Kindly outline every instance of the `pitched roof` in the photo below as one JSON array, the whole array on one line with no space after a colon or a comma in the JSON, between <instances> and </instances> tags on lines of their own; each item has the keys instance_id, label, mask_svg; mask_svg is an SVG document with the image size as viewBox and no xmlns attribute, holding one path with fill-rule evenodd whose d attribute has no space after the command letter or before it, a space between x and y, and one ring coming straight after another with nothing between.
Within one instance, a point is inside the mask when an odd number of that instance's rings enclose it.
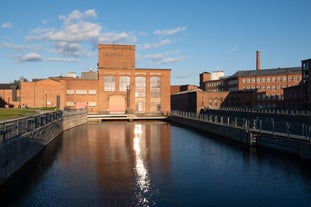
<instances>
[{"instance_id":1,"label":"pitched roof","mask_svg":"<svg viewBox=\"0 0 311 207\"><path fill-rule=\"evenodd\" d=\"M294 74L301 73L301 67L292 67L288 68L281 68L267 69L255 70L239 71L234 74L228 78L244 77L259 76L279 75L292 74Z\"/></svg>"}]
</instances>

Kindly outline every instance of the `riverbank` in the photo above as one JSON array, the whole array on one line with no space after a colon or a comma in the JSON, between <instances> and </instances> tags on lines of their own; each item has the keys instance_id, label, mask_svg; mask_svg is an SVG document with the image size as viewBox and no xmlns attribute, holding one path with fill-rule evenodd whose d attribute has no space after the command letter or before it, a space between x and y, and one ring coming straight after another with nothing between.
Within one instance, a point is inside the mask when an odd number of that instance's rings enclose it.
<instances>
[{"instance_id":1,"label":"riverbank","mask_svg":"<svg viewBox=\"0 0 311 207\"><path fill-rule=\"evenodd\" d=\"M60 111L44 113L39 115L16 119L0 122L0 185L4 182L27 162L31 159L57 136L65 130L81 125L86 123L87 110L72 110L70 111Z\"/></svg>"}]
</instances>

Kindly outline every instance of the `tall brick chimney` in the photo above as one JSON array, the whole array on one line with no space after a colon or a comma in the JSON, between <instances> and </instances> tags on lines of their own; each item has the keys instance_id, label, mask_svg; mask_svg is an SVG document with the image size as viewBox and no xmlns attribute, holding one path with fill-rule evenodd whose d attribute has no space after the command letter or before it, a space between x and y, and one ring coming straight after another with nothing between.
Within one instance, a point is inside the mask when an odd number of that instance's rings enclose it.
<instances>
[{"instance_id":1,"label":"tall brick chimney","mask_svg":"<svg viewBox=\"0 0 311 207\"><path fill-rule=\"evenodd\" d=\"M256 70L260 70L260 50L257 50L256 53Z\"/></svg>"}]
</instances>

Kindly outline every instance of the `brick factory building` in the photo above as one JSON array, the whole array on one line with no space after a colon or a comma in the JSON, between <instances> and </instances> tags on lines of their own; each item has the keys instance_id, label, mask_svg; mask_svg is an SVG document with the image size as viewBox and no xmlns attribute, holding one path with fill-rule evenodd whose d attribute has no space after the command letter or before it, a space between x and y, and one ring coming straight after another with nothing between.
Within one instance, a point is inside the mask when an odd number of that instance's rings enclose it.
<instances>
[{"instance_id":1,"label":"brick factory building","mask_svg":"<svg viewBox=\"0 0 311 207\"><path fill-rule=\"evenodd\" d=\"M69 77L57 77L40 80L35 80L31 82L21 82L21 92L20 103L22 107L56 107L61 109L68 108L88 108L89 113L124 113L128 112L135 113L169 113L170 109L170 69L159 69L135 68L135 45L130 45L98 44L98 68L97 72L92 70L81 73L81 78Z\"/></svg>"},{"instance_id":2,"label":"brick factory building","mask_svg":"<svg viewBox=\"0 0 311 207\"><path fill-rule=\"evenodd\" d=\"M261 70L260 65L260 52L256 50L256 70L239 71L232 75L228 77L224 77L217 80L211 80L209 73L205 72L200 75L200 86L202 90L213 92L222 91L236 92L235 99L237 99L233 102L231 101L224 103L224 106L246 107L241 104L245 102L243 100L246 94L248 94L249 99L253 101L246 105L248 107L254 107L258 105L264 108L284 108L284 89L290 87L299 85L299 84L302 79L301 67L278 68L272 69L265 69ZM254 92L256 94L256 98L254 100L253 96ZM242 94L239 96L238 94Z\"/></svg>"},{"instance_id":3,"label":"brick factory building","mask_svg":"<svg viewBox=\"0 0 311 207\"><path fill-rule=\"evenodd\" d=\"M256 70L239 71L228 77L225 77L222 71L216 71L217 75L215 79L213 73L206 72L200 73L200 86L201 92L198 90L190 90L178 93L171 94L172 110L184 110L184 105L191 102L191 109L194 110L194 108L198 109L202 107L202 101L195 102L195 107L193 101L187 100L190 96L194 99L194 93L196 93L196 97L205 96L202 100L208 100L208 102L204 102L204 108L218 109L222 107L231 107L264 108L273 109L277 108L282 109L297 107L296 109L303 109L299 105L302 101L298 102L299 97L301 98L299 85L303 76L306 82L304 86L305 90L304 95L305 106L309 106L310 100L310 79L309 72L311 64L311 59L302 61L302 66L305 72L302 75L302 71L301 67L278 68L261 70L260 65L260 51L256 51ZM286 90L286 98L284 95L284 90Z\"/></svg>"}]
</instances>

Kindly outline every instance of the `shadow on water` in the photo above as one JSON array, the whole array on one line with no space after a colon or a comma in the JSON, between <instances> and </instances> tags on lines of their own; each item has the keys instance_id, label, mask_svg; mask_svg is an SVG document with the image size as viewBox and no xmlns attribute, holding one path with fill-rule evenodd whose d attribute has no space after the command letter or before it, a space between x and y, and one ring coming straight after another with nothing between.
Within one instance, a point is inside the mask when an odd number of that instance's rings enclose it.
<instances>
[{"instance_id":1,"label":"shadow on water","mask_svg":"<svg viewBox=\"0 0 311 207\"><path fill-rule=\"evenodd\" d=\"M0 206L8 206L12 205L12 202L16 200L16 195L27 194L32 185L33 186L40 181L40 179L47 169L49 169L52 164L55 160L59 151L62 147L63 133L59 135L32 159L26 163L23 167L11 176L4 184L0 186Z\"/></svg>"},{"instance_id":2,"label":"shadow on water","mask_svg":"<svg viewBox=\"0 0 311 207\"><path fill-rule=\"evenodd\" d=\"M294 165L297 167L296 169L302 176L307 178L311 178L311 160L305 160L296 155L291 154L275 150L269 149L262 147L252 147L233 140L210 133L198 130L176 123L169 123L173 126L180 128L186 129L192 131L192 133L200 135L204 137L212 142L222 145L227 148L231 148L232 152L238 153L242 153L244 159L248 162L252 161L253 162L266 162L267 160L276 167L277 166L281 167L286 169L289 164L290 166Z\"/></svg>"}]
</instances>

